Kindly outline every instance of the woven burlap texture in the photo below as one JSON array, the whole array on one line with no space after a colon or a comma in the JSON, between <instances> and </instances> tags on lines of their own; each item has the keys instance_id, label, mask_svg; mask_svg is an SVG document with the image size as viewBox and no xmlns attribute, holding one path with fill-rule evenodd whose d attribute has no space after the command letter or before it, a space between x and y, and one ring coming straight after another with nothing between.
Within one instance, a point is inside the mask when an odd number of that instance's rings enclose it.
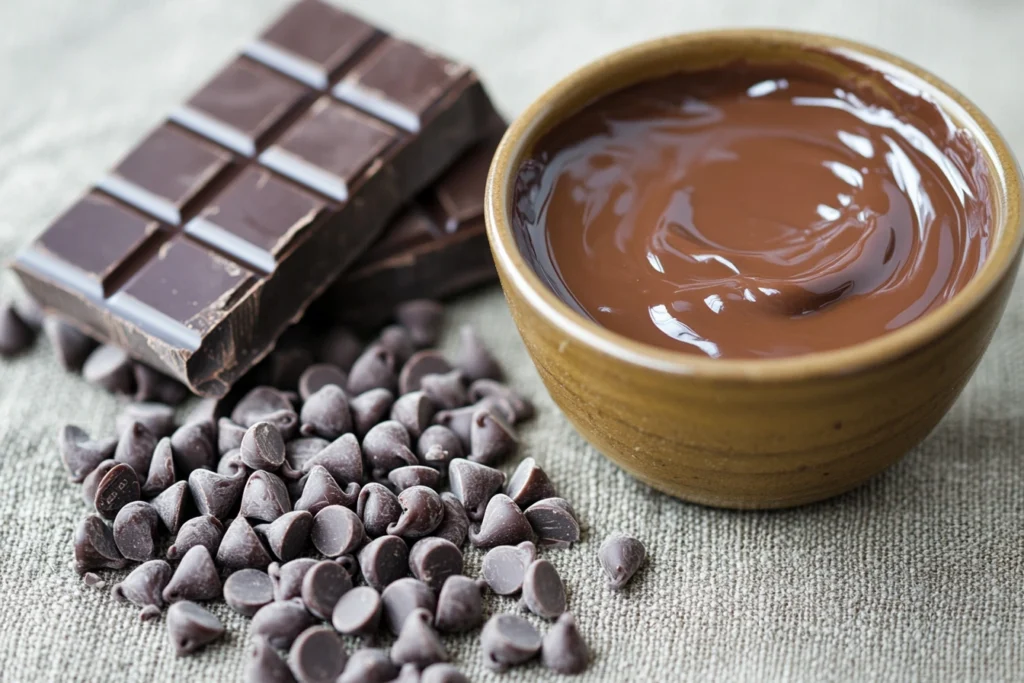
<instances>
[{"instance_id":1,"label":"woven burlap texture","mask_svg":"<svg viewBox=\"0 0 1024 683\"><path fill-rule=\"evenodd\" d=\"M462 299L453 307L450 328L471 321L509 369L512 383L536 401L539 416L522 430L522 456L534 456L575 507L584 525L584 540L571 550L544 552L566 579L570 604L595 659L580 681L775 680L1018 680L1024 676L1024 474L1021 463L1024 355L1019 342L1024 326L1024 292L1018 290L995 340L964 396L931 437L898 465L853 493L819 505L776 513L735 513L686 505L640 485L603 459L574 432L546 395L509 318L500 292L495 288ZM0 252L7 260L167 111L222 63L285 3L278 0L10 0L0 3ZM725 25L773 25L840 33L894 50L940 73L977 100L1018 148L1024 145L1024 89L1009 77L1024 60L1024 5L1006 0L872 0L805 3L798 0L720 0L714 3L633 1L362 0L352 6L377 22L477 65L503 111L512 116L558 77L603 52L655 35ZM249 622L221 605L213 608L228 626L228 637L194 657L175 658L161 621L142 625L134 610L111 601L107 590L87 589L69 566L72 530L87 510L78 486L68 483L55 451L58 428L69 420L97 434L112 431L118 400L59 370L45 341L25 357L0 365L0 681L240 681ZM605 590L595 554L602 539L612 531L628 531L646 542L651 560L629 589L618 595ZM536 663L498 677L483 669L475 636L447 639L454 659L476 681L557 680ZM490 611L514 610L512 599L487 599ZM11 278L4 278L0 297L17 294ZM467 557L467 573L478 570L480 555Z\"/></svg>"}]
</instances>

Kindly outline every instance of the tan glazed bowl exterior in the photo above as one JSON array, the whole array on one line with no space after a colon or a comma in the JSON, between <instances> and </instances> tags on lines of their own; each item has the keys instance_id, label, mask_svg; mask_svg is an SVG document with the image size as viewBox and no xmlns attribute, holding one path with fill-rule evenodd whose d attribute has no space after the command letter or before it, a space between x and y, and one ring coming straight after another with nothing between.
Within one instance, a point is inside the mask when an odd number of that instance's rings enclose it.
<instances>
[{"instance_id":1,"label":"tan glazed bowl exterior","mask_svg":"<svg viewBox=\"0 0 1024 683\"><path fill-rule=\"evenodd\" d=\"M1007 301L1020 259L1022 242L1021 175L1013 156L991 122L957 91L929 73L879 50L832 37L777 31L745 30L683 35L656 40L611 55L577 71L542 95L509 127L492 164L487 189L487 228L493 254L513 318L549 393L581 434L597 449L629 473L657 489L691 502L730 508L779 508L818 501L851 489L892 464L927 436L955 401L987 347ZM991 253L976 277L950 301L907 326L869 342L834 351L771 360L715 360L653 347L608 331L566 306L540 281L517 248L508 215L517 171L540 135L596 97L636 82L684 70L693 70L741 58L754 61L810 60L829 69L833 53L867 63L928 94L960 125L972 131L992 167Z\"/></svg>"}]
</instances>

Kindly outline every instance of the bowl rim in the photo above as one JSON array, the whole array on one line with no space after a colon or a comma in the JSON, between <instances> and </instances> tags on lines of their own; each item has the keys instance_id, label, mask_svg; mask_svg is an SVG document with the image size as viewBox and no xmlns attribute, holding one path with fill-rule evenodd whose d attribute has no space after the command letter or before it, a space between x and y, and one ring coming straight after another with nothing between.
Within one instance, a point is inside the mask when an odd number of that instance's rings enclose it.
<instances>
[{"instance_id":1,"label":"bowl rim","mask_svg":"<svg viewBox=\"0 0 1024 683\"><path fill-rule=\"evenodd\" d=\"M646 41L606 55L572 72L544 92L509 125L497 148L488 173L485 194L485 218L487 235L504 287L513 287L537 313L570 338L620 361L663 373L712 379L793 381L846 374L896 361L943 335L984 303L1006 276L1011 275L1024 242L1021 203L1023 177L1010 148L989 118L959 91L926 70L884 50L847 39L818 33L758 28L717 30L685 33ZM592 87L620 67L656 58L658 54L714 42L756 45L774 44L791 48L824 50L857 60L923 88L956 123L972 132L990 167L992 180L993 236L988 257L965 287L944 303L903 327L870 340L832 350L785 357L762 359L714 359L639 342L601 326L566 305L542 282L519 251L507 212L517 171L527 151L527 143L561 119L580 88Z\"/></svg>"}]
</instances>

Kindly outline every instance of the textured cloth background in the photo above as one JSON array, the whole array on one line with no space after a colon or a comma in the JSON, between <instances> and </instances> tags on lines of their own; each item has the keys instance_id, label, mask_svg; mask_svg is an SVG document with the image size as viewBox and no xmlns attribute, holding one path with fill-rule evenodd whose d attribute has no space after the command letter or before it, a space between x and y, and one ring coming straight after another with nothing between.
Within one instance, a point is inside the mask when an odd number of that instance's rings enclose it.
<instances>
[{"instance_id":1,"label":"textured cloth background","mask_svg":"<svg viewBox=\"0 0 1024 683\"><path fill-rule=\"evenodd\" d=\"M571 550L546 552L567 581L572 608L595 657L582 681L699 680L1007 680L1024 678L1024 469L1021 463L1024 399L1024 301L1020 289L985 360L958 405L927 442L888 472L851 494L819 505L776 513L733 513L682 504L632 481L587 446L554 408L536 377L496 288L467 298L454 307L453 323L472 321L511 371L513 384L536 400L539 417L523 429L523 455L535 456L586 524L584 541ZM0 256L8 259L178 101L204 80L285 3L279 0L5 0L0 3ZM510 116L570 69L612 49L655 35L726 25L773 25L838 33L880 45L922 64L959 86L991 115L1017 149L1024 149L1024 3L1019 0L759 0L623 1L364 0L350 4L367 17L478 66L500 108ZM45 342L24 358L0 365L0 681L239 681L249 622L218 605L230 635L198 656L175 659L161 622L145 625L104 591L85 588L68 565L73 526L87 512L77 485L68 484L56 454L56 430L69 420L95 432L111 431L118 401L58 369ZM621 596L604 591L595 553L602 539L615 529L643 538L652 558L641 576ZM556 680L536 663L498 678L483 669L474 636L450 642L457 662L476 680ZM511 610L511 599L491 599L489 610ZM17 291L5 276L0 297ZM479 555L469 554L469 571L479 566Z\"/></svg>"}]
</instances>

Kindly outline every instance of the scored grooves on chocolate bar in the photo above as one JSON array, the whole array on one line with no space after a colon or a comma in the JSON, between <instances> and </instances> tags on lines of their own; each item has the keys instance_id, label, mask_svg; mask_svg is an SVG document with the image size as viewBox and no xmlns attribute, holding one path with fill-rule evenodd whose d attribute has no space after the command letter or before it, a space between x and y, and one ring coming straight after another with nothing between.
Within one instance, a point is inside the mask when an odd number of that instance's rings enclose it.
<instances>
[{"instance_id":1,"label":"scored grooves on chocolate bar","mask_svg":"<svg viewBox=\"0 0 1024 683\"><path fill-rule=\"evenodd\" d=\"M288 325L298 319L311 300L372 243L396 209L422 189L468 147L493 129L497 117L473 71L392 36L320 0L301 0L125 156L113 171L17 257L15 268L32 294L46 306L94 335L121 346L138 358L176 377L200 394L219 395L265 354Z\"/></svg>"}]
</instances>

